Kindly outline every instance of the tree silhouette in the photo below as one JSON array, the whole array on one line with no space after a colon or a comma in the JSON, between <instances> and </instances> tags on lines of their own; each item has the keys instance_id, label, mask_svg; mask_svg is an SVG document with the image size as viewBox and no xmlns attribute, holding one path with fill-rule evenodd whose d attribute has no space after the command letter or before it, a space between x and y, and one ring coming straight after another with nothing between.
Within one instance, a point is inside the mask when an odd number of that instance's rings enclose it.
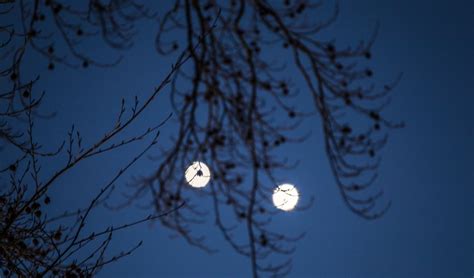
<instances>
[{"instance_id":1,"label":"tree silhouette","mask_svg":"<svg viewBox=\"0 0 474 278\"><path fill-rule=\"evenodd\" d=\"M0 74L2 89L0 93L0 133L2 158L0 172L0 267L5 277L40 277L44 276L89 277L94 275L104 266L128 255L142 244L142 241L116 254L107 254L114 233L138 224L155 220L180 208L184 203L179 203L174 207L142 217L127 223L120 223L99 229L92 228L88 225L90 217L111 194L115 183L140 158L157 143L160 128L167 119L131 137L124 137L124 130L134 125L143 112L169 82L177 70L190 56L180 55L163 81L140 104L137 98L130 104L123 99L116 121L97 141L84 145L82 135L73 125L67 133L65 141L58 147L37 140L35 119L54 116L45 114L39 109L44 96L36 87L39 76L30 79L23 74L26 63L24 58L27 51L32 51L49 59L48 69L53 71L57 63L71 67L108 66L114 64L103 64L87 56L78 49L81 42L88 39L100 38L113 48L126 48L130 43L134 21L147 15L142 7L128 1L112 1L107 6L91 0L87 9L83 10L61 4L57 1L19 1L19 3L9 3L7 7L1 6L3 17L20 15L21 20L0 27L1 37L0 49L2 58ZM54 215L49 214L47 207L54 201L48 194L51 188L57 186L58 180L91 158L143 141L143 149L112 174L108 182L99 187L97 194L84 207ZM52 162L66 161L51 174L41 171L41 166ZM60 56L55 46L59 46L68 55ZM49 19L49 24L44 23Z\"/></svg>"},{"instance_id":2,"label":"tree silhouette","mask_svg":"<svg viewBox=\"0 0 474 278\"><path fill-rule=\"evenodd\" d=\"M153 196L152 206L157 212L184 198L186 205L180 210L160 220L162 224L176 231L190 243L208 251L212 251L203 236L194 233L192 227L204 223L208 216L195 205L196 193L184 183L182 171L193 161L203 161L210 164L213 174L210 192L205 192L212 198L214 209L210 217L236 252L250 258L253 276L267 272L273 275L287 275L291 266L291 256L276 265L269 255L274 254L290 255L294 250L293 242L302 236L290 237L270 228L271 219L275 212L270 197L279 180L274 174L277 170L295 167L277 152L282 144L301 142L305 137L295 137L294 132L300 123L311 115L289 105L298 90L306 93L309 101L314 102L314 111L320 116L324 133L324 144L331 168L343 200L349 209L365 219L376 219L385 213L391 204L377 204L383 192L370 189L375 180L379 163L378 152L387 142L387 130L402 125L393 123L383 116L382 110L388 103L387 97L398 80L379 89L372 84L373 71L368 67L359 64L371 59L371 47L376 35L354 47L338 47L333 40L327 41L320 38L319 34L334 22L338 13L338 5L334 7L332 15L323 20L320 3L308 1L236 1L177 1L161 18L156 40L156 50L164 56L183 48L191 54L191 65L180 69L172 81L171 102L178 119L179 127L172 144L156 157L159 166L149 177L137 177L130 185L136 192L128 197L127 205L142 199L148 193ZM285 72L289 66L269 56L268 52L289 58L305 82L304 86L294 85ZM238 231L247 233L246 241L237 236ZM204 38L198 49L192 48L200 38ZM354 120L366 122L365 126L355 126ZM216 28L210 28L214 18L218 18ZM228 216L229 211L235 216L231 221Z\"/></svg>"},{"instance_id":3,"label":"tree silhouette","mask_svg":"<svg viewBox=\"0 0 474 278\"><path fill-rule=\"evenodd\" d=\"M12 84L10 89L0 94L6 112L1 113L1 135L6 147L16 149L20 155L1 172L13 181L2 186L2 229L0 257L3 268L20 275L43 274L54 270L62 274L75 272L91 275L103 265L130 252L106 260L103 253L110 241L110 236L84 261L75 260L74 253L98 235L109 235L118 228L110 228L90 236L80 237L82 226L92 209L101 204L120 209L152 196L151 216L119 228L155 219L178 234L190 244L209 252L215 251L202 235L196 234L193 228L211 218L225 239L237 253L249 257L253 276L267 273L274 276L286 275L290 270L294 242L304 235L288 236L271 228L272 217L280 212L271 204L271 194L280 180L275 173L297 167L277 150L283 145L302 142L307 136L294 136L300 124L316 114L321 118L324 145L336 183L347 207L357 215L367 219L375 219L383 215L391 204L378 202L384 191L372 189L380 160L379 151L386 143L389 129L402 126L384 117L383 110L389 103L389 95L400 78L379 88L372 83L374 73L367 65L371 58L371 48L377 32L367 41L353 47L339 46L332 40L324 40L320 34L331 26L338 16L338 5L334 7L333 14L323 19L322 4L303 0L284 1L246 0L212 1L176 0L169 10L157 15L133 1L123 0L101 1L93 0L75 6L58 1L20 1L6 8L2 14L12 14L17 6L21 18L21 31L17 31L12 25L0 26L1 33L5 35L1 48L10 61L2 66L2 79ZM89 147L81 146L81 135L73 129L68 133L68 139L57 151L42 153L33 136L33 118L44 117L37 109L44 95L38 95L33 89L37 79L28 80L22 77L22 59L27 48L49 60L48 69L54 70L56 63L75 68L93 66L106 67L115 65L121 59L108 63L101 62L87 54L87 49L80 49L80 41L101 39L111 48L126 49L132 45L135 20L158 17L159 23L156 39L156 50L162 55L178 55L178 59L170 73L142 105L136 99L127 110L124 100L115 125L97 142ZM73 218L67 237L64 229L51 230L53 223L42 215L40 202L46 203L48 190L56 178L39 180L39 160L53 159L65 151L69 162L56 173L61 176L82 160L140 141L149 135L153 138L143 151L130 161L97 195L87 208L52 219ZM128 184L126 200L120 204L105 203L114 181L156 142L154 134L162 123L124 141L115 141L118 134L135 120L168 82L171 89L170 97L178 128L171 145L161 146L162 150L154 159L159 166L150 176L136 177ZM186 185L183 172L193 161L202 161L210 166L212 174L209 190L198 191ZM314 105L314 111L300 111L289 103L301 90ZM212 199L213 211L205 214L195 202L202 196ZM304 84L297 85L285 73L291 66L304 78ZM20 117L26 121L23 130L14 129L12 122ZM271 56L277 52L292 62L290 66ZM39 227L21 234L16 228L23 230L32 223ZM283 261L276 263L273 254L285 257ZM303 210L309 204L297 207ZM28 183L22 179L31 177Z\"/></svg>"}]
</instances>

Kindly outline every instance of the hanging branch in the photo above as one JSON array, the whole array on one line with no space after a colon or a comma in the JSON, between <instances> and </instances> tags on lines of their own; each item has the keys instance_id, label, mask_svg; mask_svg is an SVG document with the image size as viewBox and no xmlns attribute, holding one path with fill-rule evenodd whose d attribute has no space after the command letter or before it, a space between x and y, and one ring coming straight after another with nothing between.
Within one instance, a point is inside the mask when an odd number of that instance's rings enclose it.
<instances>
[{"instance_id":1,"label":"hanging branch","mask_svg":"<svg viewBox=\"0 0 474 278\"><path fill-rule=\"evenodd\" d=\"M136 178L128 185L134 193L126 195L125 207L152 194L153 200L147 208L158 211L182 200L186 200L186 206L170 217L160 219L162 224L175 231L193 245L210 252L214 251L203 237L193 232L193 226L205 223L209 215L192 202L201 195L210 196L213 206L211 217L224 237L236 252L250 258L253 277L265 272L278 276L287 274L290 270L294 242L302 236L288 237L270 227L271 219L277 212L270 199L273 189L280 181L275 175L276 171L292 169L297 165L289 163L278 151L281 145L300 142L308 136L294 136L301 122L317 113L321 118L327 155L343 200L349 209L365 219L375 219L384 214L390 205L379 202L383 191L374 192L372 188L380 161L377 155L387 140L386 130L402 126L383 117L382 109L388 104L388 96L398 80L378 91L370 84L374 73L370 68L358 65L371 59L371 49L375 36L355 47L341 47L321 38L320 32L330 27L337 17L338 7L334 7L334 13L325 20L316 15L322 5L308 1L285 1L281 4L271 1L205 1L177 0L171 9L162 16L156 39L156 50L164 56L180 49L189 49L192 65L181 69L172 81L170 99L178 118L178 130L169 148L164 149L156 158L157 168L150 176ZM209 191L196 191L185 184L182 171L194 161L204 161L213 170ZM300 111L290 104L298 91L303 91L314 104L314 111ZM272 56L289 57L293 66L305 80L305 86L295 86L286 73L290 66ZM194 42L208 32L198 50L192 48ZM221 12L216 28L209 27L217 12ZM285 260L275 264L272 254ZM236 236L243 232L247 234L246 240ZM354 126L357 121L366 123L364 127ZM174 40L168 40L168 34L173 34Z\"/></svg>"}]
</instances>

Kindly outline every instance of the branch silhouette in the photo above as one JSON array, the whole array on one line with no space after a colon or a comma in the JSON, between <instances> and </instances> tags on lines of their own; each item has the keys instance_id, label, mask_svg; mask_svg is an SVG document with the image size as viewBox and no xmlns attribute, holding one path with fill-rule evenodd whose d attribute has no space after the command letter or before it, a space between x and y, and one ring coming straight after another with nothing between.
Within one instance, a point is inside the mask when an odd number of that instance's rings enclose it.
<instances>
[{"instance_id":1,"label":"branch silhouette","mask_svg":"<svg viewBox=\"0 0 474 278\"><path fill-rule=\"evenodd\" d=\"M322 32L328 30L337 19L339 7L335 5L331 15L324 17L322 3L303 0L265 1L234 0L216 1L175 0L170 8L161 14L151 12L147 7L131 0L89 1L74 4L53 0L24 0L0 5L2 15L19 14L21 25L0 25L2 59L0 79L10 87L0 92L0 137L4 143L1 147L17 151L18 156L0 167L2 192L0 264L7 276L15 274L19 276L84 274L92 275L105 265L131 253L140 243L115 256L105 256L114 232L147 221L158 221L192 245L210 253L217 251L195 229L210 219L235 252L249 258L252 275L284 276L290 272L295 243L305 234L288 235L272 228L272 219L282 212L273 206L271 197L276 185L281 183L278 173L298 166L281 153L282 146L303 142L309 135L297 135L301 124L317 117L321 120L324 146L335 181L346 206L357 215L367 220L380 218L390 208L390 202L382 201L383 191L375 185L381 150L387 142L389 130L403 126L384 117L384 108L389 105L391 92L402 76L380 87L374 84L374 71L367 66L372 58L371 50L378 28L369 39L354 46L342 46L323 38ZM112 49L123 51L132 47L136 21L143 19L157 20L159 24L155 39L156 52L165 56L179 54L169 73L144 101L121 102L120 112L111 128L92 144L84 147L81 134L72 126L63 144L47 151L35 140L34 119L54 117L54 113L45 114L39 107L45 95L36 88L39 77L24 77L24 58L27 50L45 58L49 70L53 71L57 65L75 68L112 67L121 61L120 55L110 61L99 61L83 46L85 42L99 40ZM51 202L47 193L60 177L84 161L148 139L141 151L113 175L86 207L51 217L42 213L43 206ZM176 120L177 131L171 140L153 159L157 164L157 169L148 175L135 177L127 184L124 202L114 205L108 201L117 181L135 162L156 145L160 127L168 120ZM125 209L151 196L152 200L145 208L152 214L138 220L85 235L83 231L90 213L101 204L113 209ZM170 88L170 101L174 115L129 138L118 139L125 129L133 124L166 85ZM212 174L208 190L196 190L187 185L183 172L194 160L208 164ZM62 155L67 157L66 164L49 177L41 177L41 164ZM313 107L312 111L303 111L290 103L301 91ZM206 213L198 203L204 197L212 202L212 212ZM304 79L299 85L287 75L291 69ZM81 250L93 246L89 254L81 260L77 257ZM68 226L53 226L72 218ZM296 209L305 209L311 205L310 201ZM22 126L14 125L19 119Z\"/></svg>"},{"instance_id":2,"label":"branch silhouette","mask_svg":"<svg viewBox=\"0 0 474 278\"><path fill-rule=\"evenodd\" d=\"M366 65L372 57L371 48L376 36L377 27L372 37L354 47L337 46L334 40L324 40L320 34L336 21L339 9L337 4L326 20L320 12L321 4L308 1L252 1L238 0L221 2L184 0L178 1L162 16L156 39L156 50L164 56L182 49L189 49L191 66L180 69L172 82L170 99L177 118L178 132L173 136L171 145L156 156L157 169L148 176L135 178L129 185L135 193L129 195L124 205L140 202L150 194L153 198L150 208L158 211L184 199L187 205L170 217L160 219L163 225L175 231L191 244L209 252L214 251L203 236L195 233L193 227L212 219L224 237L237 253L249 257L254 278L264 273L277 276L288 274L291 268L291 254L294 250L294 244L303 234L292 237L271 229L272 218L278 211L273 207L270 196L280 180L275 173L280 170L293 169L296 165L289 162L278 150L282 145L301 142L308 136L294 136L300 124L316 114L321 119L324 145L335 180L345 204L355 214L366 219L376 219L383 215L390 206L390 202L380 202L383 191L372 186L375 182L380 161L378 154L387 141L389 130L403 126L383 117L383 109L388 105L390 93L401 77L379 89L372 82L374 72ZM197 193L184 182L182 172L193 160L208 163L213 173L209 191ZM298 91L304 91L315 109L310 112L300 111L290 104ZM195 202L203 193L212 199L214 211L208 216ZM304 85L296 86L285 72L291 68L298 72L304 80ZM290 58L291 65L274 58L275 54ZM198 49L193 48L194 42L207 33ZM210 28L210 23L220 13L216 28ZM280 254L284 261L275 264L275 257ZM248 234L246 239L236 236L243 233ZM356 121L366 122L362 127Z\"/></svg>"},{"instance_id":3,"label":"branch silhouette","mask_svg":"<svg viewBox=\"0 0 474 278\"><path fill-rule=\"evenodd\" d=\"M97 1L90 1L88 10L80 10L56 1L20 1L2 10L2 16L12 16L19 12L22 31L18 31L15 24L0 26L2 37L0 49L2 58L0 81L6 85L0 94L0 127L1 151L8 154L6 158L2 157L0 168L0 264L4 277L40 277L44 276L87 277L95 275L102 267L131 254L142 242L136 244L116 254L110 255L108 249L112 242L112 235L118 231L174 213L183 206L184 201L167 209L138 218L134 221L112 225L90 232L89 218L110 196L118 180L144 155L158 143L159 130L171 116L140 133L124 139L124 130L134 125L160 92L168 85L179 68L190 58L184 50L178 57L168 73L152 92L141 102L136 98L130 105L122 98L120 113L110 129L90 144L84 145L81 133L72 125L63 143L55 148L46 142L38 142L35 121L39 118L52 118L55 114L45 115L41 112L41 103L46 95L36 89L39 76L30 80L22 74L26 63L24 57L26 52L31 50L49 59L48 69L53 70L56 63L75 67L74 61L83 61L82 66L105 66L79 51L78 47L83 40L91 40L97 37L114 48L126 48L131 41L133 22L148 15L142 7L131 1L113 1L104 6ZM144 147L112 175L109 181L101 186L96 194L85 207L52 216L48 214L48 208L55 202L49 195L51 188L56 186L59 179L90 159L138 142ZM45 42L58 40L58 35L47 35L48 28L55 29L63 40L65 49L70 55L64 57L57 55L52 43L43 48ZM67 160L50 175L41 171L42 166L53 161L62 161L65 156ZM53 21L51 25L41 26L46 19L46 15ZM124 9L140 12L136 15L125 13ZM55 150L45 152L42 143ZM73 36L84 38L77 41Z\"/></svg>"}]
</instances>

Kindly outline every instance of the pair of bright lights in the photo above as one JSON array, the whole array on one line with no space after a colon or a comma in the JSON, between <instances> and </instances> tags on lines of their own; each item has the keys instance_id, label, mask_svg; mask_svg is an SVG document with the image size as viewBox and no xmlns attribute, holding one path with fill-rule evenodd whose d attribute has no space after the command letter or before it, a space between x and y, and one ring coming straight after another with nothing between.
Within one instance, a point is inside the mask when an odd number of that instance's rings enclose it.
<instances>
[{"instance_id":1,"label":"pair of bright lights","mask_svg":"<svg viewBox=\"0 0 474 278\"><path fill-rule=\"evenodd\" d=\"M272 198L274 206L280 209L285 211L289 211L295 208L297 203L299 199L299 194L297 190L293 185L285 183L277 186L273 192ZM201 188L206 186L210 180L211 176L211 173L207 165L200 161L196 161L186 169L185 176L186 182L191 186L195 188Z\"/></svg>"}]
</instances>

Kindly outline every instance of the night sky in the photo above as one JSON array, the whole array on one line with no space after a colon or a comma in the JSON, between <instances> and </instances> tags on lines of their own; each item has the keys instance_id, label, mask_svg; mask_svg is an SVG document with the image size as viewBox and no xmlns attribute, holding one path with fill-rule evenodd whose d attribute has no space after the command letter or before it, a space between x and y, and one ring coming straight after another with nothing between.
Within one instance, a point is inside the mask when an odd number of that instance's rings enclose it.
<instances>
[{"instance_id":1,"label":"night sky","mask_svg":"<svg viewBox=\"0 0 474 278\"><path fill-rule=\"evenodd\" d=\"M312 137L305 142L282 148L282 155L300 163L296 169L284 172L287 181L296 185L300 192L302 205L314 196L314 204L307 210L280 214L275 219L275 229L290 234L307 233L296 245L290 277L472 277L474 273L474 241L473 174L472 165L474 130L472 122L474 45L474 2L470 0L449 1L403 0L361 1L340 1L340 16L334 26L322 34L327 37L336 39L337 44L354 43L369 37L378 20L380 27L373 54L374 79L380 83L392 81L401 72L404 76L395 90L386 113L391 119L405 121L405 128L391 131L389 141L382 154L383 159L377 183L385 191L384 200L393 202L391 208L380 220L366 221L350 212L343 203L330 170L323 144L320 119L316 116L307 120L298 130L302 133L311 131ZM86 142L93 142L110 126L119 109L122 96L132 101L134 96L145 97L169 70L174 57L159 57L154 48L156 23L147 21L137 27L138 33L133 47L124 53L123 61L116 67L104 69L93 68L74 70L59 66L52 72L46 70L47 61L32 57L28 70L41 73L40 87L48 93L41 109L58 114L52 119L39 121L38 126L40 140L60 144L72 122L82 133ZM172 233L157 223L140 225L116 234L112 250L124 249L143 239L145 244L130 256L104 269L98 277L247 277L251 275L249 259L236 254L226 243L211 220L198 231L207 235L207 242L220 252L211 255L190 246L183 239L170 237ZM58 210L83 206L102 184L141 147L138 145L89 161L61 179L51 195ZM162 120L170 113L169 99L166 88L129 135ZM150 212L132 208L118 212L104 211L97 213L89 224L93 229L134 219ZM132 175L150 174L157 165L145 157L119 182L117 192L127 190L123 186ZM301 87L301 92L294 104L304 110L311 109L302 79L295 70L287 72ZM95 57L107 59L118 55L101 44L88 46ZM176 126L171 119L163 128L158 147L165 147ZM210 202L202 200L202 208L210 208Z\"/></svg>"}]
</instances>

